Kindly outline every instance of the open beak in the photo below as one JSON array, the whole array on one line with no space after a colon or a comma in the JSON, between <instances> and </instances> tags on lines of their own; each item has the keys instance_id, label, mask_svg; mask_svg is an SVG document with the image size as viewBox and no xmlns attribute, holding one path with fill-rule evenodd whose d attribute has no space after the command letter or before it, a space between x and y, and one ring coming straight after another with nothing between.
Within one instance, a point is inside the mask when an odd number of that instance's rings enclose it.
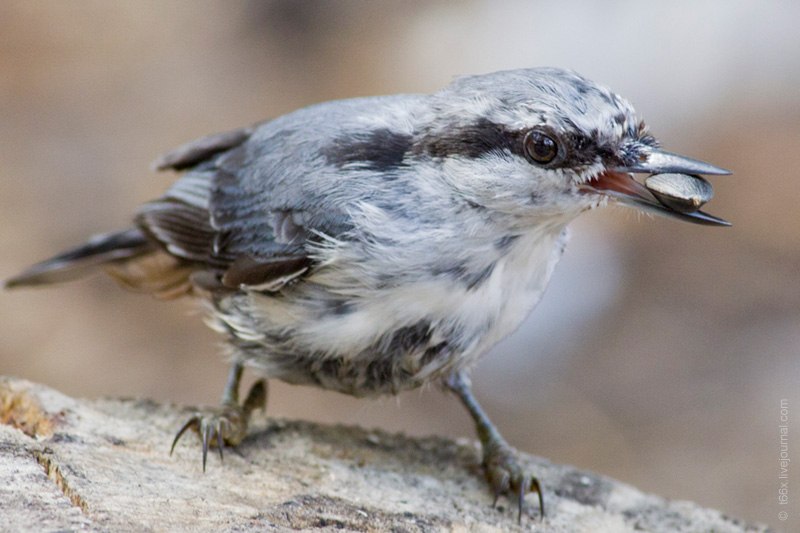
<instances>
[{"instance_id":1,"label":"open beak","mask_svg":"<svg viewBox=\"0 0 800 533\"><path fill-rule=\"evenodd\" d=\"M729 222L701 211L685 212L677 211L663 204L643 185L633 178L632 173L644 173L653 174L670 173L718 175L729 175L730 171L693 159L647 146L636 164L607 170L591 180L578 186L580 190L587 193L599 193L613 198L621 203L646 211L698 224L721 226L730 226Z\"/></svg>"}]
</instances>

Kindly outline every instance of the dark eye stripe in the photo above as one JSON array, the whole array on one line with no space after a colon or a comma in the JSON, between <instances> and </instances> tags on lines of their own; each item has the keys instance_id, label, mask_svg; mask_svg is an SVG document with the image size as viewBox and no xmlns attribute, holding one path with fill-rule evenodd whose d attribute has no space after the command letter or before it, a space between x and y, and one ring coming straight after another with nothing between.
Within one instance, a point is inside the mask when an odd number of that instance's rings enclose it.
<instances>
[{"instance_id":1,"label":"dark eye stripe","mask_svg":"<svg viewBox=\"0 0 800 533\"><path fill-rule=\"evenodd\" d=\"M436 158L444 158L452 156L459 156L473 158L479 158L488 153L500 151L507 151L517 155L523 155L521 139L521 132L508 129L504 126L485 119L479 119L475 123L451 129L440 133L422 136L414 146L413 151L417 153L423 153Z\"/></svg>"},{"instance_id":2,"label":"dark eye stripe","mask_svg":"<svg viewBox=\"0 0 800 533\"><path fill-rule=\"evenodd\" d=\"M424 154L438 159L452 157L480 158L491 153L506 152L524 158L530 163L554 168L577 167L594 163L598 157L605 159L612 157L616 150L612 147L598 144L593 137L595 132L585 134L573 131L569 128L565 131L556 132L548 126L539 125L529 129L511 129L501 124L482 118L470 124L454 127L435 134L423 134L415 140L408 153L416 155ZM543 162L549 155L547 150L539 151L541 161L531 157L528 145L528 138L534 131L555 141L557 153L548 163Z\"/></svg>"}]
</instances>

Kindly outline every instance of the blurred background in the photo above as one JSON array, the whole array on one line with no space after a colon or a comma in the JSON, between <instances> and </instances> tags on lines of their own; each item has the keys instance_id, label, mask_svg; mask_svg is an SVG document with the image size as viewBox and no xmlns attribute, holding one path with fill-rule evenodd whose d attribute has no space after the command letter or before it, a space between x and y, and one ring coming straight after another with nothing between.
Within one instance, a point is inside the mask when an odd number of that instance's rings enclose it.
<instances>
[{"instance_id":1,"label":"blurred background","mask_svg":"<svg viewBox=\"0 0 800 533\"><path fill-rule=\"evenodd\" d=\"M435 91L457 75L542 65L569 67L608 85L632 101L666 148L734 170L734 176L713 178L717 196L708 211L733 221L732 229L709 228L638 216L620 207L589 213L573 225L573 239L544 300L519 332L499 345L474 372L475 391L506 437L522 450L603 473L671 498L694 500L732 515L798 531L797 515L779 523L777 498L779 401L789 400L792 446L800 447L800 147L800 3L728 1L562 3L521 1L405 2L317 1L5 1L0 11L0 279L97 232L124 228L137 205L162 193L174 176L152 173L149 164L159 154L195 137L244 125L319 101L372 94ZM222 390L227 368L217 349L219 339L204 326L190 301L162 303L118 289L108 278L95 278L49 289L0 293L0 372L42 382L75 396L138 396L191 404L215 404ZM457 401L434 389L371 402L312 389L273 384L268 408L271 415L373 426L410 433L475 437L470 420ZM792 467L790 500L800 509L800 467Z\"/></svg>"}]
</instances>

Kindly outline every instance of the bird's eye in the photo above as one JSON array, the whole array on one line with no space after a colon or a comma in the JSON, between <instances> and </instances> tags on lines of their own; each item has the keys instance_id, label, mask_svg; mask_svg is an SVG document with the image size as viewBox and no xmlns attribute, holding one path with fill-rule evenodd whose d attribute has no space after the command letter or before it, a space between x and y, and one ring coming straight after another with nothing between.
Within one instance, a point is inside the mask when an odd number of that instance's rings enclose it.
<instances>
[{"instance_id":1,"label":"bird's eye","mask_svg":"<svg viewBox=\"0 0 800 533\"><path fill-rule=\"evenodd\" d=\"M531 162L542 165L546 165L554 161L559 153L559 146L555 136L540 130L535 129L528 132L524 139L524 147L526 155Z\"/></svg>"}]
</instances>

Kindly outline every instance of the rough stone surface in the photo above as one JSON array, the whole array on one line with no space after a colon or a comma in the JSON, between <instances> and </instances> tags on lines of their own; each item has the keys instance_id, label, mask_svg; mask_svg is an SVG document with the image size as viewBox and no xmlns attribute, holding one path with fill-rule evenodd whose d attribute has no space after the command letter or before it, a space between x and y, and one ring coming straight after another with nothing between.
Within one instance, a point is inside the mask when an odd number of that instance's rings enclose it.
<instances>
[{"instance_id":1,"label":"rough stone surface","mask_svg":"<svg viewBox=\"0 0 800 533\"><path fill-rule=\"evenodd\" d=\"M479 465L478 445L470 441L456 442L439 438L415 439L352 427L318 425L256 416L249 437L234 451L227 451L222 465L216 455L210 457L207 473L202 473L198 443L190 438L183 439L171 457L168 452L173 434L192 410L143 400L76 400L40 385L10 378L0 378L0 530L5 531L123 531L284 531L291 530L342 531L505 531L517 529L554 532L722 532L769 531L765 526L750 525L686 501L668 501L607 478L526 455L544 487L547 516L540 522L535 495L528 495L527 513L518 527L515 508L505 500L494 510Z\"/></svg>"}]
</instances>

